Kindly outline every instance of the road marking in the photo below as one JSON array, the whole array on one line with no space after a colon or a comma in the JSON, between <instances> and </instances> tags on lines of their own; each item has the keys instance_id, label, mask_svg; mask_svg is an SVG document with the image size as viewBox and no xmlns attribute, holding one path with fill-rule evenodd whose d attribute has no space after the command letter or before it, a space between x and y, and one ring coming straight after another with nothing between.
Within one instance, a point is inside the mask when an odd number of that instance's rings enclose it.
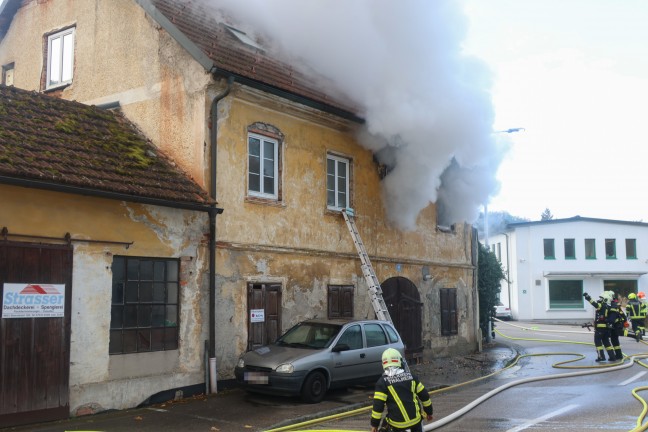
<instances>
[{"instance_id":1,"label":"road marking","mask_svg":"<svg viewBox=\"0 0 648 432\"><path fill-rule=\"evenodd\" d=\"M577 404L573 404L564 407L560 409L535 419L531 420L524 424L520 426L508 430L505 432L518 432L528 428L532 426L547 420L551 418L572 410L580 406Z\"/></svg>"},{"instance_id":2,"label":"road marking","mask_svg":"<svg viewBox=\"0 0 648 432\"><path fill-rule=\"evenodd\" d=\"M156 408L149 408L151 407L147 408L148 410L160 412L168 412L168 410Z\"/></svg>"},{"instance_id":3,"label":"road marking","mask_svg":"<svg viewBox=\"0 0 648 432\"><path fill-rule=\"evenodd\" d=\"M624 386L634 381L635 381L648 372L644 371L638 373L634 376L625 381L618 384L620 386Z\"/></svg>"}]
</instances>

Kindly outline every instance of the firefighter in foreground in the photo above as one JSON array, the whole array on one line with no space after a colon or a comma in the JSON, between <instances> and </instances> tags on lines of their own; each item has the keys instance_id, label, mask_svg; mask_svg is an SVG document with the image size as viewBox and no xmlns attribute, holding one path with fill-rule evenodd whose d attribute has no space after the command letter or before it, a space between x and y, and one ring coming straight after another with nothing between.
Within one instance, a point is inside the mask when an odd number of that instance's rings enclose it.
<instances>
[{"instance_id":1,"label":"firefighter in foreground","mask_svg":"<svg viewBox=\"0 0 648 432\"><path fill-rule=\"evenodd\" d=\"M600 362L606 360L604 352L606 350L610 361L616 361L616 356L610 342L610 329L614 324L608 320L609 307L608 302L613 298L613 293L609 291L606 291L600 296L598 301L594 301L587 292L583 293L584 298L595 308L594 328L594 341L598 357L595 361Z\"/></svg>"},{"instance_id":2,"label":"firefighter in foreground","mask_svg":"<svg viewBox=\"0 0 648 432\"><path fill-rule=\"evenodd\" d=\"M385 418L386 425L382 427L379 431L399 431L422 432L422 416L419 399L426 415L426 420L431 422L433 409L430 397L424 385L411 373L403 369L402 360L400 352L392 348L383 351L382 360L384 372L376 383L371 420L371 432L377 432L385 405L387 406L387 414Z\"/></svg>"},{"instance_id":3,"label":"firefighter in foreground","mask_svg":"<svg viewBox=\"0 0 648 432\"><path fill-rule=\"evenodd\" d=\"M631 323L635 338L637 342L643 339L645 332L646 304L640 301L636 294L631 293L627 296L629 301L626 307L626 312Z\"/></svg>"}]
</instances>

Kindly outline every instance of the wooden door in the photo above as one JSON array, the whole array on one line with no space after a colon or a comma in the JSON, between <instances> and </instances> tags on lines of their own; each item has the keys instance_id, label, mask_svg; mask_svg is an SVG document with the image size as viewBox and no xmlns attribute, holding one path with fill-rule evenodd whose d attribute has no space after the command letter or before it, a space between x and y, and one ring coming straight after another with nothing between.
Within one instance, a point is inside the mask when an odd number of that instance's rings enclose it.
<instances>
[{"instance_id":1,"label":"wooden door","mask_svg":"<svg viewBox=\"0 0 648 432\"><path fill-rule=\"evenodd\" d=\"M409 279L402 277L395 277L388 279L381 284L384 299L393 322L401 337L406 347L406 356L408 360L419 357L423 350L422 335L422 304L417 287Z\"/></svg>"},{"instance_id":2,"label":"wooden door","mask_svg":"<svg viewBox=\"0 0 648 432\"><path fill-rule=\"evenodd\" d=\"M5 291L9 291L7 284L56 284L65 286L64 316L55 318L4 318L0 320L0 427L69 418L69 361L71 305L72 251L71 246L26 244L0 241L0 288L4 305L9 300L5 298Z\"/></svg>"},{"instance_id":3,"label":"wooden door","mask_svg":"<svg viewBox=\"0 0 648 432\"><path fill-rule=\"evenodd\" d=\"M248 351L273 342L280 336L281 326L281 285L277 284L251 284L248 284ZM254 317L258 314L255 311L263 311L263 319L261 320Z\"/></svg>"}]
</instances>

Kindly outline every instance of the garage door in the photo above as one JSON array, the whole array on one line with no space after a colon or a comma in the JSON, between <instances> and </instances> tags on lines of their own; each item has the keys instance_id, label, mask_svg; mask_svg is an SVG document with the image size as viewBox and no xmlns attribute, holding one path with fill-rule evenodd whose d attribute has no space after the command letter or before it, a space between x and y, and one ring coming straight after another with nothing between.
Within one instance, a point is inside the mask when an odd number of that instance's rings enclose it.
<instances>
[{"instance_id":1,"label":"garage door","mask_svg":"<svg viewBox=\"0 0 648 432\"><path fill-rule=\"evenodd\" d=\"M2 318L0 322L0 427L69 418L69 362L71 298L72 250L69 245L49 245L0 242L0 288L2 292Z\"/></svg>"}]
</instances>

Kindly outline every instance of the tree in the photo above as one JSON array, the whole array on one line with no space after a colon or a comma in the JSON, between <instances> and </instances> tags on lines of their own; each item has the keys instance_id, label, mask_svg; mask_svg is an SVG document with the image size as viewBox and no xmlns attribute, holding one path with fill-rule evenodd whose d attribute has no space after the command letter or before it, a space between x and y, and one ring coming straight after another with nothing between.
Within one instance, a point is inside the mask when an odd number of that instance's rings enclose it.
<instances>
[{"instance_id":1,"label":"tree","mask_svg":"<svg viewBox=\"0 0 648 432\"><path fill-rule=\"evenodd\" d=\"M545 208L545 209L541 215L541 221L553 220L553 216L548 208Z\"/></svg>"},{"instance_id":2,"label":"tree","mask_svg":"<svg viewBox=\"0 0 648 432\"><path fill-rule=\"evenodd\" d=\"M481 244L479 244L478 259L478 281L479 303L479 318L480 326L483 334L487 334L489 326L488 324L495 312L495 307L498 302L501 285L501 281L507 279L500 263L497 259L494 253Z\"/></svg>"}]
</instances>

